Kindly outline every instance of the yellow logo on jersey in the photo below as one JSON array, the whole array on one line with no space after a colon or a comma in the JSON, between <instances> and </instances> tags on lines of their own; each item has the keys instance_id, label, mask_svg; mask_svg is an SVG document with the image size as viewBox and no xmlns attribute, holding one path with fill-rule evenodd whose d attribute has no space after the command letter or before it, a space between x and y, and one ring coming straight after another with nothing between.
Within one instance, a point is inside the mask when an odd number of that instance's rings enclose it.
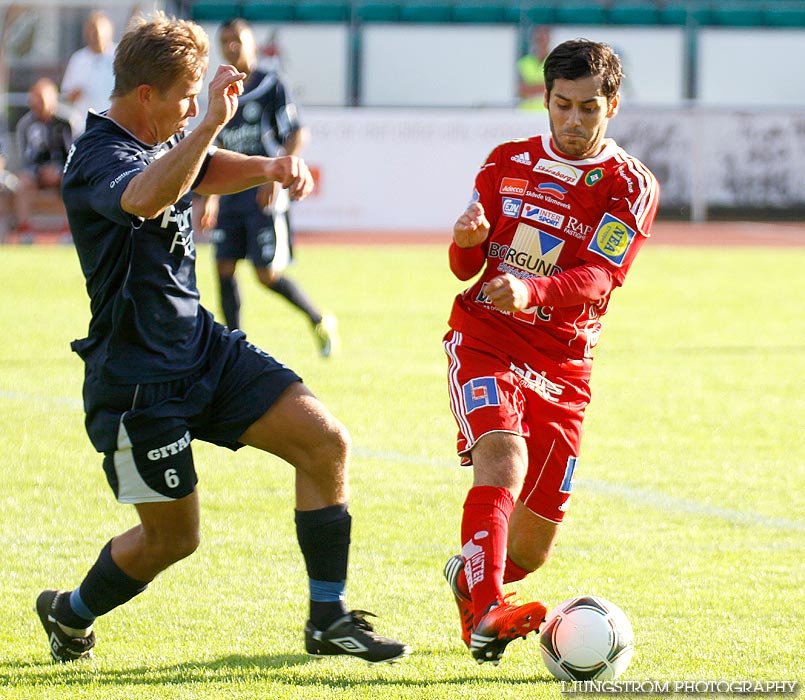
<instances>
[{"instance_id":1,"label":"yellow logo on jersey","mask_svg":"<svg viewBox=\"0 0 805 700\"><path fill-rule=\"evenodd\" d=\"M626 250L629 241L628 232L625 226L618 222L609 222L600 229L597 234L597 239L599 248L610 257L616 257L621 255Z\"/></svg>"},{"instance_id":2,"label":"yellow logo on jersey","mask_svg":"<svg viewBox=\"0 0 805 700\"><path fill-rule=\"evenodd\" d=\"M619 266L623 263L629 247L636 234L636 232L614 216L605 213L587 249L601 256Z\"/></svg>"}]
</instances>

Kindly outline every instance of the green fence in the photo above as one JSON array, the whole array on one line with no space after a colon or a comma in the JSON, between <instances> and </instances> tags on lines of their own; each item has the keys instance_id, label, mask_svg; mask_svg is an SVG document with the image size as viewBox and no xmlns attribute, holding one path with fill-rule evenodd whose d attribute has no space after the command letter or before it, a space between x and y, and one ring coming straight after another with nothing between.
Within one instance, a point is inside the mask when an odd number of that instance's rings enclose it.
<instances>
[{"instance_id":1,"label":"green fence","mask_svg":"<svg viewBox=\"0 0 805 700\"><path fill-rule=\"evenodd\" d=\"M606 2L602 0L540 0L533 2L524 0L327 0L198 0L184 3L185 14L198 21L219 21L238 16L257 22L375 22L557 24L594 24L668 26L777 27L805 27L805 4L802 0L754 2L735 0L723 0L688 2L677 0L627 0Z\"/></svg>"}]
</instances>

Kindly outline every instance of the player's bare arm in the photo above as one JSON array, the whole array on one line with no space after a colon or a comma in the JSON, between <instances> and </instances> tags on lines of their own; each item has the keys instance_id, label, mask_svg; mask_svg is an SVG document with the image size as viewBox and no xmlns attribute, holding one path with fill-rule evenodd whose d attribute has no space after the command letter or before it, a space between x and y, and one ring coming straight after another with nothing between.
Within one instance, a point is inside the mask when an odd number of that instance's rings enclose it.
<instances>
[{"instance_id":1,"label":"player's bare arm","mask_svg":"<svg viewBox=\"0 0 805 700\"><path fill-rule=\"evenodd\" d=\"M220 149L213 156L203 179L195 191L199 194L230 194L276 181L282 187L288 189L291 199L299 201L303 199L312 192L314 181L307 165L304 160L295 156L282 156L275 159L261 156L247 156L230 150Z\"/></svg>"},{"instance_id":2,"label":"player's bare arm","mask_svg":"<svg viewBox=\"0 0 805 700\"><path fill-rule=\"evenodd\" d=\"M219 207L219 198L215 194L210 196L198 199L197 201L202 203L202 210L199 216L199 224L202 230L207 231L213 229L217 226ZM193 206L197 206L195 201Z\"/></svg>"},{"instance_id":3,"label":"player's bare arm","mask_svg":"<svg viewBox=\"0 0 805 700\"><path fill-rule=\"evenodd\" d=\"M273 182L258 187L255 195L258 206L264 209L270 206L276 200L278 192L281 188L279 183Z\"/></svg>"},{"instance_id":4,"label":"player's bare arm","mask_svg":"<svg viewBox=\"0 0 805 700\"><path fill-rule=\"evenodd\" d=\"M246 76L231 66L220 66L209 86L209 102L207 112L197 127L176 146L130 181L121 198L121 206L127 212L148 219L155 218L181 198L189 189L197 177L209 149L220 130L232 117L237 109L237 97L243 90L242 80ZM197 101L192 82L178 81L170 90L178 105L187 102L186 110L177 124L171 122L172 132L160 133L164 126L157 117L152 117L148 106L140 107L144 122L153 121L154 125L151 129L160 140L166 140L186 124L187 119L194 117L197 112ZM123 100L137 100L139 95L128 95ZM109 114L115 119L115 104ZM150 86L140 86L139 91Z\"/></svg>"},{"instance_id":5,"label":"player's bare arm","mask_svg":"<svg viewBox=\"0 0 805 700\"><path fill-rule=\"evenodd\" d=\"M477 246L481 244L487 239L490 229L490 225L485 215L483 206L478 202L473 202L456 221L453 228L453 240L456 245L461 248L468 248Z\"/></svg>"}]
</instances>

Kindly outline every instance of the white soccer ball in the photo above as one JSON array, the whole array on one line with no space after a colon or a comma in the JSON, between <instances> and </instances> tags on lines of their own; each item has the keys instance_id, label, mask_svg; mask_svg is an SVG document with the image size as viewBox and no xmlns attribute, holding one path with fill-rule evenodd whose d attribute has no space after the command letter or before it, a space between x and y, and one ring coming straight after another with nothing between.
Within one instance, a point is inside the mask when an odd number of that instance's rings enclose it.
<instances>
[{"instance_id":1,"label":"white soccer ball","mask_svg":"<svg viewBox=\"0 0 805 700\"><path fill-rule=\"evenodd\" d=\"M540 633L540 649L543 660L549 670L557 679L570 681L589 680L611 680L617 678L628 666L634 653L634 639L630 622L622 610L602 597L588 595L575 597L560 604L549 613Z\"/></svg>"}]
</instances>

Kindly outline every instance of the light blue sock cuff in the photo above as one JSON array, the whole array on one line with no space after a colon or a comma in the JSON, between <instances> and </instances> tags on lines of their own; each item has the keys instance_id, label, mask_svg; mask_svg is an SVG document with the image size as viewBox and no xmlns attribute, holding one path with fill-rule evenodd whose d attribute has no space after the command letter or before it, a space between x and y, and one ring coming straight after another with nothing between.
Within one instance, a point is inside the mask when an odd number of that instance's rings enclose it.
<instances>
[{"instance_id":1,"label":"light blue sock cuff","mask_svg":"<svg viewBox=\"0 0 805 700\"><path fill-rule=\"evenodd\" d=\"M309 579L310 597L311 601L318 602L337 602L344 600L345 592L346 580L338 582L320 581Z\"/></svg>"},{"instance_id":2,"label":"light blue sock cuff","mask_svg":"<svg viewBox=\"0 0 805 700\"><path fill-rule=\"evenodd\" d=\"M96 615L87 607L81 598L79 588L75 588L70 594L70 605L75 614L82 618L92 621L96 620Z\"/></svg>"}]
</instances>

